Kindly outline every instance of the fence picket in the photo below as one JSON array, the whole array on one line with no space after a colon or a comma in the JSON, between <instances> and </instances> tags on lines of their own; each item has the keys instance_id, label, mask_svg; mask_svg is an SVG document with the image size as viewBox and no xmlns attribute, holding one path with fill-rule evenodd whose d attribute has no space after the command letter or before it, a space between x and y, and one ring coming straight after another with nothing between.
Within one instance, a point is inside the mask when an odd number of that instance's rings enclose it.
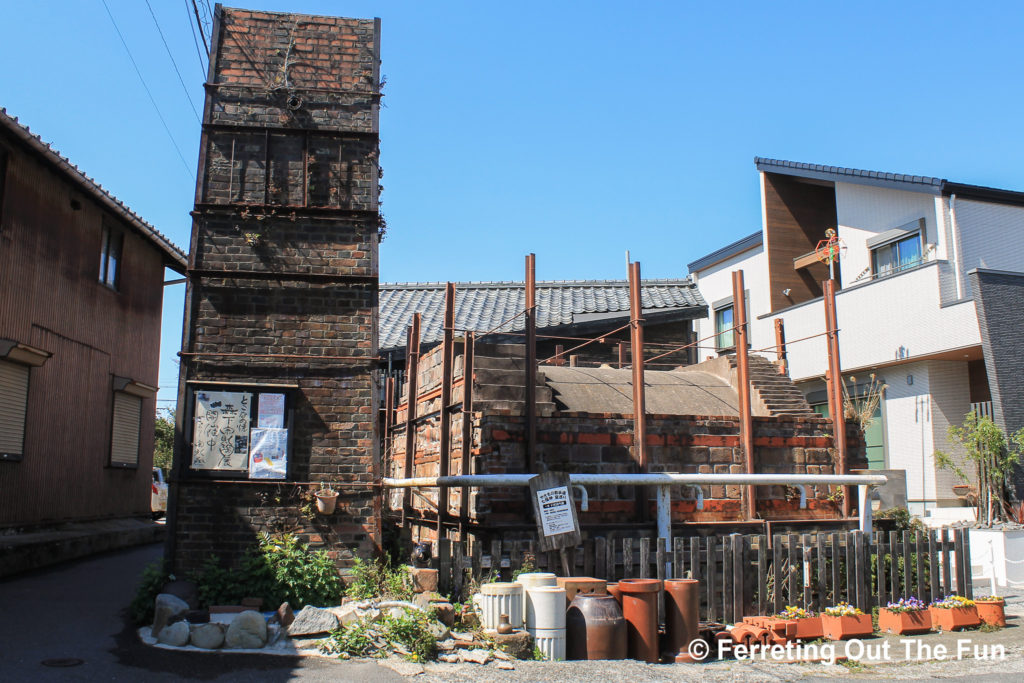
<instances>
[{"instance_id":1,"label":"fence picket","mask_svg":"<svg viewBox=\"0 0 1024 683\"><path fill-rule=\"evenodd\" d=\"M830 533L831 551L831 559L832 565L831 569L832 581L832 588L831 592L830 605L834 605L841 601L840 586L840 539L837 533Z\"/></svg>"},{"instance_id":2,"label":"fence picket","mask_svg":"<svg viewBox=\"0 0 1024 683\"><path fill-rule=\"evenodd\" d=\"M613 574L607 571L607 538L600 536L594 539L594 554L595 558L594 577L604 579L611 581L614 579Z\"/></svg>"},{"instance_id":3,"label":"fence picket","mask_svg":"<svg viewBox=\"0 0 1024 683\"><path fill-rule=\"evenodd\" d=\"M732 536L726 536L722 537L723 545L722 570L722 590L723 620L729 623L735 623L737 620L734 613L732 596L734 591L734 581L732 543Z\"/></svg>"},{"instance_id":4,"label":"fence picket","mask_svg":"<svg viewBox=\"0 0 1024 683\"><path fill-rule=\"evenodd\" d=\"M886 546L884 533L879 533L876 545L876 569L877 591L878 603L880 607L885 607L888 603L888 595L886 585L887 581L886 558Z\"/></svg>"},{"instance_id":5,"label":"fence picket","mask_svg":"<svg viewBox=\"0 0 1024 683\"><path fill-rule=\"evenodd\" d=\"M950 553L951 547L949 543L948 529L942 528L941 533L942 572L943 582L940 597L953 593L951 572Z\"/></svg>"},{"instance_id":6,"label":"fence picket","mask_svg":"<svg viewBox=\"0 0 1024 683\"><path fill-rule=\"evenodd\" d=\"M814 601L813 607L813 611L818 612L826 607L827 566L825 548L825 534L818 532L816 536L817 564L818 565L817 580L817 594Z\"/></svg>"},{"instance_id":7,"label":"fence picket","mask_svg":"<svg viewBox=\"0 0 1024 683\"><path fill-rule=\"evenodd\" d=\"M451 540L447 538L441 538L438 540L439 584L439 588L442 593L450 593L452 588L451 575L452 575L451 550Z\"/></svg>"},{"instance_id":8,"label":"fence picket","mask_svg":"<svg viewBox=\"0 0 1024 683\"><path fill-rule=\"evenodd\" d=\"M783 598L783 576L782 572L783 558L783 536L779 534L775 534L773 539L772 550L773 555L772 560L773 594L773 613L777 613L782 611L786 604Z\"/></svg>"},{"instance_id":9,"label":"fence picket","mask_svg":"<svg viewBox=\"0 0 1024 683\"><path fill-rule=\"evenodd\" d=\"M708 601L708 621L717 621L717 608L719 600L719 596L716 587L717 564L716 559L716 537L710 536L706 538L707 546L706 580Z\"/></svg>"},{"instance_id":10,"label":"fence picket","mask_svg":"<svg viewBox=\"0 0 1024 683\"><path fill-rule=\"evenodd\" d=\"M812 555L812 543L810 534L803 534L801 539L802 551L802 557L801 572L803 587L803 605L804 609L812 609Z\"/></svg>"},{"instance_id":11,"label":"fence picket","mask_svg":"<svg viewBox=\"0 0 1024 683\"><path fill-rule=\"evenodd\" d=\"M915 532L916 576L916 591L915 595L920 599L924 599L926 583L924 573L924 558L927 547L924 542L921 530Z\"/></svg>"},{"instance_id":12,"label":"fence picket","mask_svg":"<svg viewBox=\"0 0 1024 683\"><path fill-rule=\"evenodd\" d=\"M673 550L672 573L672 578L685 578L684 567L684 539L680 537L674 537L673 542L674 546Z\"/></svg>"},{"instance_id":13,"label":"fence picket","mask_svg":"<svg viewBox=\"0 0 1024 683\"><path fill-rule=\"evenodd\" d=\"M624 538L622 543L623 551L623 567L622 578L633 578L633 563L632 559L633 555L633 539L629 538Z\"/></svg>"},{"instance_id":14,"label":"fence picket","mask_svg":"<svg viewBox=\"0 0 1024 683\"><path fill-rule=\"evenodd\" d=\"M639 553L640 569L639 578L645 579L651 577L650 570L650 539L646 537L640 539L640 548Z\"/></svg>"},{"instance_id":15,"label":"fence picket","mask_svg":"<svg viewBox=\"0 0 1024 683\"><path fill-rule=\"evenodd\" d=\"M767 568L769 563L767 537L766 535L759 535L757 538L758 547L757 554L757 575L756 579L757 595L757 614L762 615L767 614L768 604L768 575Z\"/></svg>"},{"instance_id":16,"label":"fence picket","mask_svg":"<svg viewBox=\"0 0 1024 683\"><path fill-rule=\"evenodd\" d=\"M746 554L746 538L740 534L732 535L733 543L733 609L735 621L741 621L745 615L747 604L745 587L746 583L745 577L747 565Z\"/></svg>"},{"instance_id":17,"label":"fence picket","mask_svg":"<svg viewBox=\"0 0 1024 683\"><path fill-rule=\"evenodd\" d=\"M897 531L890 531L889 535L890 543L890 555L891 559L890 568L890 599L897 602L900 597L904 597L899 581L899 577L898 566L900 553L899 552L898 540L899 536Z\"/></svg>"},{"instance_id":18,"label":"fence picket","mask_svg":"<svg viewBox=\"0 0 1024 683\"><path fill-rule=\"evenodd\" d=\"M939 570L935 529L928 530L928 555L929 577L929 590L928 603L939 598Z\"/></svg>"}]
</instances>

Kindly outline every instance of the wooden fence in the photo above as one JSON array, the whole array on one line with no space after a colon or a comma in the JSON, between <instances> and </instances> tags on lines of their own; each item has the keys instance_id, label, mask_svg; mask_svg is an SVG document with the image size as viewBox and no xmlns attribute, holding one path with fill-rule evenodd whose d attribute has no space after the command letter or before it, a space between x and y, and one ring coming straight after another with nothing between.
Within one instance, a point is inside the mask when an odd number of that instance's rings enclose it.
<instances>
[{"instance_id":1,"label":"wooden fence","mask_svg":"<svg viewBox=\"0 0 1024 683\"><path fill-rule=\"evenodd\" d=\"M593 537L577 548L571 562L575 576L590 576L614 581L624 578L696 578L702 582L701 620L735 622L747 615L775 613L792 604L815 611L844 600L866 611L902 597L914 596L927 602L953 592L973 598L970 576L968 534L965 529L874 533L874 539L859 531L808 534L733 535L673 539L672 548L667 549L663 539ZM557 552L534 553L532 541L493 541L488 548L474 543L471 554L465 555L463 544L445 539L438 546L441 591L461 595L471 581L507 579L528 560L536 570L562 573Z\"/></svg>"}]
</instances>

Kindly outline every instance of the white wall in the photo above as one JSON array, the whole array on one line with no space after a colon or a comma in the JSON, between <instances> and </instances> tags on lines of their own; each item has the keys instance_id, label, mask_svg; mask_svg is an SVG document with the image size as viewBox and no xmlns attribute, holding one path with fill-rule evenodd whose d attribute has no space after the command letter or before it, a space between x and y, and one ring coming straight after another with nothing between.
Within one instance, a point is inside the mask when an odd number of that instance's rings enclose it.
<instances>
[{"instance_id":1,"label":"white wall","mask_svg":"<svg viewBox=\"0 0 1024 683\"><path fill-rule=\"evenodd\" d=\"M930 244L935 247L934 257L946 258L945 240L939 237L944 230L940 230L937 221L941 219L941 199L938 200L940 210L937 215L936 199L933 195L837 182L835 186L838 234L848 248L841 261L842 289L850 286L860 277L862 283L870 276L871 256L866 244L867 240L877 235L924 217L926 223L922 249L926 250Z\"/></svg>"},{"instance_id":2,"label":"white wall","mask_svg":"<svg viewBox=\"0 0 1024 683\"><path fill-rule=\"evenodd\" d=\"M907 493L908 500L935 500L935 481L933 459L934 446L933 433L933 416L928 367L926 361L885 369L884 375L887 386L885 404L887 450L889 461L887 466L891 469L906 469ZM912 514L923 515L926 505L919 502L908 504ZM907 384L910 377L913 384Z\"/></svg>"},{"instance_id":3,"label":"white wall","mask_svg":"<svg viewBox=\"0 0 1024 683\"><path fill-rule=\"evenodd\" d=\"M948 430L951 425L959 426L970 409L969 373L967 363L958 361L931 361L929 365L929 374L932 399L933 440L936 449L951 455L973 482L975 479L973 466L968 466L964 449L959 445L949 439ZM935 469L936 497L950 504L955 504L955 497L951 487L962 482L952 471Z\"/></svg>"},{"instance_id":4,"label":"white wall","mask_svg":"<svg viewBox=\"0 0 1024 683\"><path fill-rule=\"evenodd\" d=\"M964 274L974 268L983 268L1012 271L1024 271L1024 208L1001 205L971 200L956 199L953 203L960 240L959 244L962 262L961 285L965 296L971 296L969 279Z\"/></svg>"},{"instance_id":5,"label":"white wall","mask_svg":"<svg viewBox=\"0 0 1024 683\"><path fill-rule=\"evenodd\" d=\"M748 319L750 323L751 345L755 350L774 343L774 330L772 321L758 321L757 316L768 312L770 308L767 265L763 244L693 274L699 291L708 305L709 313L707 318L695 321L698 340L714 336L714 302L732 296L732 271L744 270L744 285L749 294L749 304ZM697 355L698 362L715 355L715 340L711 338L701 343Z\"/></svg>"}]
</instances>

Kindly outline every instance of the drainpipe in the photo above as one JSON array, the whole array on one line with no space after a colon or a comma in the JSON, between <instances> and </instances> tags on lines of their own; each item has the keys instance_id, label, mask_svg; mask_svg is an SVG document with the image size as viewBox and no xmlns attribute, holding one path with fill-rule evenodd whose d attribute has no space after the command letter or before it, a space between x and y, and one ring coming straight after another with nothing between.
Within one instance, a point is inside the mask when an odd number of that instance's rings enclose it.
<instances>
[{"instance_id":1,"label":"drainpipe","mask_svg":"<svg viewBox=\"0 0 1024 683\"><path fill-rule=\"evenodd\" d=\"M963 296L961 277L961 273L962 267L959 242L960 242L959 229L956 217L956 212L955 208L956 198L956 194L951 194L949 199L951 232L951 237L954 259L954 274L956 297L959 301Z\"/></svg>"}]
</instances>

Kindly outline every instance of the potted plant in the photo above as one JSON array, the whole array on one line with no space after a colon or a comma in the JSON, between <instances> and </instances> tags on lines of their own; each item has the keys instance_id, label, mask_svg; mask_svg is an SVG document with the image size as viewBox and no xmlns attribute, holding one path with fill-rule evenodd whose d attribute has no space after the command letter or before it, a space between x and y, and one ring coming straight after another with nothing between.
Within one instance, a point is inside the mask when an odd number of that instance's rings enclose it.
<instances>
[{"instance_id":1,"label":"potted plant","mask_svg":"<svg viewBox=\"0 0 1024 683\"><path fill-rule=\"evenodd\" d=\"M932 622L928 606L922 601L913 596L894 602L889 602L887 606L879 610L879 631L900 634L912 634L928 632L931 628Z\"/></svg>"},{"instance_id":2,"label":"potted plant","mask_svg":"<svg viewBox=\"0 0 1024 683\"><path fill-rule=\"evenodd\" d=\"M874 632L871 615L865 613L859 609L845 602L841 602L836 605L826 608L821 616L824 637L833 640L840 640L870 636Z\"/></svg>"},{"instance_id":3,"label":"potted plant","mask_svg":"<svg viewBox=\"0 0 1024 683\"><path fill-rule=\"evenodd\" d=\"M979 626L981 622L974 601L958 595L950 595L931 604L930 611L933 624L939 631L950 631Z\"/></svg>"},{"instance_id":4,"label":"potted plant","mask_svg":"<svg viewBox=\"0 0 1024 683\"><path fill-rule=\"evenodd\" d=\"M823 633L822 618L809 611L796 606L786 606L784 610L776 616L781 619L794 621L795 625L795 638L803 640L814 640L822 637Z\"/></svg>"},{"instance_id":5,"label":"potted plant","mask_svg":"<svg viewBox=\"0 0 1024 683\"><path fill-rule=\"evenodd\" d=\"M318 512L323 515L329 515L334 513L338 496L338 492L334 490L331 486L321 482L320 487L315 493Z\"/></svg>"},{"instance_id":6,"label":"potted plant","mask_svg":"<svg viewBox=\"0 0 1024 683\"><path fill-rule=\"evenodd\" d=\"M993 595L976 598L975 604L979 618L985 624L993 626L1002 627L1006 627L1005 610L1005 602L1003 597Z\"/></svg>"}]
</instances>

